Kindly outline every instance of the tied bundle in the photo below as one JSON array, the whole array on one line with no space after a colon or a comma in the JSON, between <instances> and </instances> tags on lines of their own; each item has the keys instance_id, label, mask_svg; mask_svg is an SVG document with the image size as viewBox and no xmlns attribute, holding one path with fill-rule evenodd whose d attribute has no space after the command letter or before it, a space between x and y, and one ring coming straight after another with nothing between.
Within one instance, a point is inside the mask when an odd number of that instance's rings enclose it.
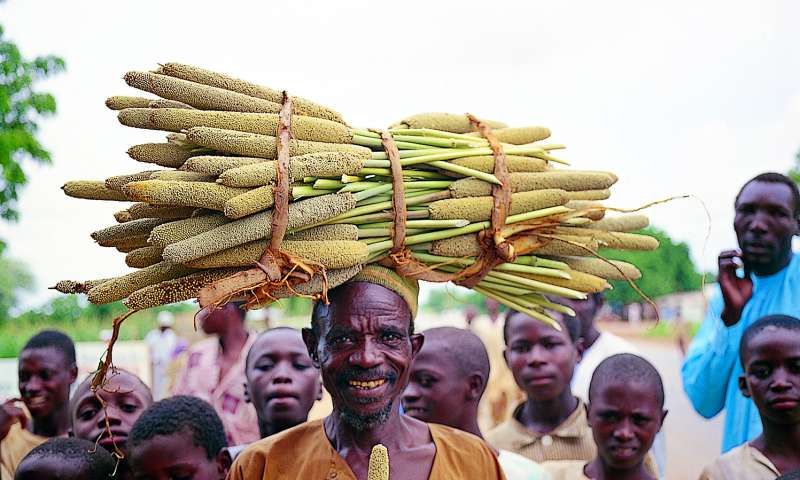
<instances>
[{"instance_id":1,"label":"tied bundle","mask_svg":"<svg viewBox=\"0 0 800 480\"><path fill-rule=\"evenodd\" d=\"M420 114L406 118L384 131L349 127L337 112L318 103L232 77L191 66L169 63L152 72L129 72L124 79L131 86L159 97L111 97L106 102L124 126L167 132L166 142L131 146L128 156L146 166L103 180L69 181L62 189L71 197L130 203L113 215L117 223L90 234L100 246L117 249L134 270L116 278L60 282L55 288L66 293L86 293L91 302L99 304L121 300L134 311L199 297L202 307L242 298L254 308L287 296L304 295L325 300L325 292L353 277L366 263L377 262L419 279L457 282L544 322L554 323L548 311L575 314L556 298L580 299L610 287L608 280L635 280L641 275L634 265L600 258L597 249L652 250L659 245L654 238L633 232L649 225L645 215L605 216L613 210L603 205L618 177L611 172L572 170L554 153L565 146L545 141L551 134L547 127L508 127L504 123L455 114ZM263 263L269 257L284 259L271 266Z\"/></svg>"}]
</instances>

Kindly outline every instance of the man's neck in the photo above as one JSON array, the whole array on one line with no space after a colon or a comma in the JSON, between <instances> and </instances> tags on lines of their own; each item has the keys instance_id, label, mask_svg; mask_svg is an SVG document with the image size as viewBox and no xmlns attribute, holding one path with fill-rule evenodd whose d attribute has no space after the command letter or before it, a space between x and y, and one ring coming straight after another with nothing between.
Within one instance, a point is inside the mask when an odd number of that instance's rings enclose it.
<instances>
[{"instance_id":1,"label":"man's neck","mask_svg":"<svg viewBox=\"0 0 800 480\"><path fill-rule=\"evenodd\" d=\"M643 462L629 469L615 469L607 465L598 457L584 467L584 472L586 476L596 480L648 480L653 479L652 475L645 468Z\"/></svg>"},{"instance_id":2,"label":"man's neck","mask_svg":"<svg viewBox=\"0 0 800 480\"><path fill-rule=\"evenodd\" d=\"M238 356L247 341L248 335L247 331L242 323L238 323L233 325L225 332L219 335L219 341L223 356L235 355Z\"/></svg>"},{"instance_id":3,"label":"man's neck","mask_svg":"<svg viewBox=\"0 0 800 480\"><path fill-rule=\"evenodd\" d=\"M463 408L462 418L458 419L454 425L447 425L460 430L472 434L480 438L484 438L477 421L477 415L478 405L468 405Z\"/></svg>"},{"instance_id":4,"label":"man's neck","mask_svg":"<svg viewBox=\"0 0 800 480\"><path fill-rule=\"evenodd\" d=\"M334 408L333 412L324 421L325 432L334 449L342 455L346 452L353 450L369 453L374 445L381 443L391 450L399 450L407 442L409 437L407 428L404 424L403 417L399 414L397 405L393 403L389 418L384 422L373 427L360 430L353 428L347 421L343 420L341 414Z\"/></svg>"},{"instance_id":5,"label":"man's neck","mask_svg":"<svg viewBox=\"0 0 800 480\"><path fill-rule=\"evenodd\" d=\"M521 411L519 421L532 431L543 433L551 432L564 422L575 410L578 406L578 399L573 396L569 388L556 398L552 400L540 401L528 398Z\"/></svg>"},{"instance_id":6,"label":"man's neck","mask_svg":"<svg viewBox=\"0 0 800 480\"><path fill-rule=\"evenodd\" d=\"M776 424L765 418L762 417L763 433L750 443L775 463L775 459L781 459L785 461L790 461L794 460L795 465L800 464L800 451L796 448L800 443L800 424L786 425L780 424Z\"/></svg>"},{"instance_id":7,"label":"man's neck","mask_svg":"<svg viewBox=\"0 0 800 480\"><path fill-rule=\"evenodd\" d=\"M57 437L66 435L69 431L70 425L66 402L64 406L54 411L51 415L44 417L34 418L32 424L32 433L44 437Z\"/></svg>"},{"instance_id":8,"label":"man's neck","mask_svg":"<svg viewBox=\"0 0 800 480\"><path fill-rule=\"evenodd\" d=\"M599 338L602 333L592 324L582 336L584 343L584 349L587 350L592 347Z\"/></svg>"},{"instance_id":9,"label":"man's neck","mask_svg":"<svg viewBox=\"0 0 800 480\"><path fill-rule=\"evenodd\" d=\"M768 276L777 273L785 268L790 264L793 257L793 252L790 250L783 254L779 262L774 265L753 266L753 273L759 276Z\"/></svg>"}]
</instances>

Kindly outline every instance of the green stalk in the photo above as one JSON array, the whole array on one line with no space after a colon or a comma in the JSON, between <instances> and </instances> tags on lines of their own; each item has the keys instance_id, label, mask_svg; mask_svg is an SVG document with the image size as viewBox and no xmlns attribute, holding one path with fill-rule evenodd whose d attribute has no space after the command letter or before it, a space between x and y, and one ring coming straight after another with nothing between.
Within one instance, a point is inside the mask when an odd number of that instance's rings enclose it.
<instances>
[{"instance_id":1,"label":"green stalk","mask_svg":"<svg viewBox=\"0 0 800 480\"><path fill-rule=\"evenodd\" d=\"M563 262L552 260L534 256L520 256L516 258L514 263L517 264L532 266L537 266L556 269L561 270L570 270L569 265Z\"/></svg>"},{"instance_id":2,"label":"green stalk","mask_svg":"<svg viewBox=\"0 0 800 480\"><path fill-rule=\"evenodd\" d=\"M365 180L362 177L343 174L340 181L344 184L356 182Z\"/></svg>"},{"instance_id":3,"label":"green stalk","mask_svg":"<svg viewBox=\"0 0 800 480\"><path fill-rule=\"evenodd\" d=\"M454 182L451 180L437 180L435 181L406 181L402 183L406 190L412 188L419 189L446 189ZM339 193L346 192L353 192L360 191L375 187L382 184L378 182L362 181L364 182L357 182L349 183L342 187ZM391 185L389 182L387 185Z\"/></svg>"},{"instance_id":4,"label":"green stalk","mask_svg":"<svg viewBox=\"0 0 800 480\"><path fill-rule=\"evenodd\" d=\"M406 226L410 228L436 229L445 228L456 228L465 226L469 224L469 221L462 219L457 219L453 220L406 220ZM380 223L375 223L368 226L371 228L382 228L391 226L393 222L382 222Z\"/></svg>"},{"instance_id":5,"label":"green stalk","mask_svg":"<svg viewBox=\"0 0 800 480\"><path fill-rule=\"evenodd\" d=\"M383 238L391 236L391 228L358 228L358 236L359 240L363 238L372 238L379 237ZM419 233L424 231L424 229L408 229L405 233Z\"/></svg>"},{"instance_id":6,"label":"green stalk","mask_svg":"<svg viewBox=\"0 0 800 480\"><path fill-rule=\"evenodd\" d=\"M479 148L459 149L421 149L405 151L400 151L400 159L406 160L400 163L405 166L428 162L432 160L449 160L469 156L492 155L492 150L488 147L477 147ZM529 144L521 146L510 146L503 151L508 155L522 155L533 156L536 154L547 154L540 147ZM373 160L384 160L388 162L388 155L384 152L373 152L372 157ZM364 166L384 168L389 167L388 163L382 165L374 164L364 165Z\"/></svg>"},{"instance_id":7,"label":"green stalk","mask_svg":"<svg viewBox=\"0 0 800 480\"><path fill-rule=\"evenodd\" d=\"M437 231L424 234L406 237L406 245L430 242L467 234L474 233L490 228L491 224L488 220L483 222L476 222L464 227ZM566 213L572 210L562 206L556 206L515 215L507 217L506 224L511 224L563 213ZM388 249L392 244L375 244L370 247L370 251L376 251L380 248Z\"/></svg>"},{"instance_id":8,"label":"green stalk","mask_svg":"<svg viewBox=\"0 0 800 480\"><path fill-rule=\"evenodd\" d=\"M383 144L381 140L373 138L356 135L354 135L352 139L352 144L372 148L383 149ZM398 149L403 150L430 149L430 146L415 143L401 142L395 142Z\"/></svg>"},{"instance_id":9,"label":"green stalk","mask_svg":"<svg viewBox=\"0 0 800 480\"><path fill-rule=\"evenodd\" d=\"M491 174L444 161L434 161L427 163L430 165L440 169L457 173L466 177L473 177L494 184L501 185L502 183L492 174Z\"/></svg>"},{"instance_id":10,"label":"green stalk","mask_svg":"<svg viewBox=\"0 0 800 480\"><path fill-rule=\"evenodd\" d=\"M337 180L329 179L322 178L315 181L313 185L314 189L338 189L343 187L345 185L341 181Z\"/></svg>"},{"instance_id":11,"label":"green stalk","mask_svg":"<svg viewBox=\"0 0 800 480\"><path fill-rule=\"evenodd\" d=\"M370 198L379 196L391 190L393 185L389 184L385 184L383 185L379 185L373 188L363 190L354 194L354 196L357 202L361 202Z\"/></svg>"},{"instance_id":12,"label":"green stalk","mask_svg":"<svg viewBox=\"0 0 800 480\"><path fill-rule=\"evenodd\" d=\"M299 186L297 187L291 187L291 193L292 199L296 200L305 197L319 196L332 193L328 190L317 190L310 186Z\"/></svg>"},{"instance_id":13,"label":"green stalk","mask_svg":"<svg viewBox=\"0 0 800 480\"><path fill-rule=\"evenodd\" d=\"M494 267L494 270L500 271L532 274L557 278L570 279L570 275L562 270L541 267L522 265L518 265L514 263L502 263ZM474 263L475 257L464 257L460 258L439 256L425 253L415 253L414 256L426 263L455 263L463 265L469 265Z\"/></svg>"},{"instance_id":14,"label":"green stalk","mask_svg":"<svg viewBox=\"0 0 800 480\"><path fill-rule=\"evenodd\" d=\"M516 276L511 274L500 272L490 272L489 275L499 279L503 279L517 283L521 285L525 285L542 292L573 299L582 300L587 298L585 293L564 287L554 285L524 277Z\"/></svg>"},{"instance_id":15,"label":"green stalk","mask_svg":"<svg viewBox=\"0 0 800 480\"><path fill-rule=\"evenodd\" d=\"M392 212L386 212L382 213L369 214L358 217L352 217L335 223L367 224L373 222L393 219ZM406 219L424 219L428 218L429 214L426 209L425 211L411 212L407 212Z\"/></svg>"},{"instance_id":16,"label":"green stalk","mask_svg":"<svg viewBox=\"0 0 800 480\"><path fill-rule=\"evenodd\" d=\"M448 132L432 129L403 129L399 128L388 130L394 135L403 135L416 136L440 138L446 138L459 139L469 141L482 140L482 137L475 137L467 135Z\"/></svg>"},{"instance_id":17,"label":"green stalk","mask_svg":"<svg viewBox=\"0 0 800 480\"><path fill-rule=\"evenodd\" d=\"M403 177L422 178L426 178L436 180L440 180L444 178L436 172L420 170L409 170L403 169ZM389 168L362 168L359 172L360 175L376 175L389 177L393 176Z\"/></svg>"},{"instance_id":18,"label":"green stalk","mask_svg":"<svg viewBox=\"0 0 800 480\"><path fill-rule=\"evenodd\" d=\"M473 148L482 147L479 143L456 139L448 139L432 137L397 135L392 135L396 142L414 143L416 144L444 148Z\"/></svg>"},{"instance_id":19,"label":"green stalk","mask_svg":"<svg viewBox=\"0 0 800 480\"><path fill-rule=\"evenodd\" d=\"M523 297L519 300L524 300L551 310L553 310L570 316L575 318L576 314L575 311L567 306L552 302L548 301L544 296L537 294L528 294Z\"/></svg>"},{"instance_id":20,"label":"green stalk","mask_svg":"<svg viewBox=\"0 0 800 480\"><path fill-rule=\"evenodd\" d=\"M371 205L366 205L361 207L357 207L334 218L330 219L322 223L330 223L347 218L360 216L366 214L373 213L392 208L391 200ZM406 205L409 206L423 204L427 204L439 200L446 199L450 197L449 191L444 191L440 192L435 192L412 198L407 198Z\"/></svg>"},{"instance_id":21,"label":"green stalk","mask_svg":"<svg viewBox=\"0 0 800 480\"><path fill-rule=\"evenodd\" d=\"M525 314L535 319L539 320L557 330L559 331L563 330L556 320L543 313L519 304L514 298L496 291L477 286L473 288L475 291L506 305L515 310Z\"/></svg>"}]
</instances>

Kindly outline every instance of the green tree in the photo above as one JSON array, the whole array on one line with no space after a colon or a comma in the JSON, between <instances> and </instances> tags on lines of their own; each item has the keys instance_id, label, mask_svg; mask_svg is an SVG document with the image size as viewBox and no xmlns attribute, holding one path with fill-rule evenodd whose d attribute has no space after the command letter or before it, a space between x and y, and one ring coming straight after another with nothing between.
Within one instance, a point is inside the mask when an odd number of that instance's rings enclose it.
<instances>
[{"instance_id":1,"label":"green tree","mask_svg":"<svg viewBox=\"0 0 800 480\"><path fill-rule=\"evenodd\" d=\"M469 306L476 308L479 313L486 313L485 301L485 297L478 293L472 291L452 288L449 285L444 288L438 288L431 291L422 307L428 312L439 313L448 310L462 310Z\"/></svg>"},{"instance_id":2,"label":"green tree","mask_svg":"<svg viewBox=\"0 0 800 480\"><path fill-rule=\"evenodd\" d=\"M795 156L795 162L793 167L789 170L788 175L793 180L797 183L800 183L800 149Z\"/></svg>"},{"instance_id":3,"label":"green tree","mask_svg":"<svg viewBox=\"0 0 800 480\"><path fill-rule=\"evenodd\" d=\"M659 240L661 246L655 251L651 252L606 250L599 253L609 259L622 260L636 265L642 273L642 278L636 282L640 289L652 299L675 292L699 290L702 277L690 258L688 245L683 242L675 242L663 231L651 227L640 232L654 236ZM612 303L629 303L643 300L639 294L625 281L611 282L614 289L606 292L606 299Z\"/></svg>"},{"instance_id":4,"label":"green tree","mask_svg":"<svg viewBox=\"0 0 800 480\"><path fill-rule=\"evenodd\" d=\"M19 217L16 208L19 188L27 183L27 178L23 169L23 163L28 162L47 164L51 161L50 153L43 147L37 138L39 120L43 117L54 114L56 110L56 102L51 94L34 91L35 82L63 70L65 66L64 59L50 55L27 59L23 58L17 46L5 38L2 26L0 26L0 218L13 221Z\"/></svg>"},{"instance_id":5,"label":"green tree","mask_svg":"<svg viewBox=\"0 0 800 480\"><path fill-rule=\"evenodd\" d=\"M0 325L10 318L12 308L17 304L19 294L23 291L28 290L34 286L33 278L26 265L21 262L0 255Z\"/></svg>"}]
</instances>

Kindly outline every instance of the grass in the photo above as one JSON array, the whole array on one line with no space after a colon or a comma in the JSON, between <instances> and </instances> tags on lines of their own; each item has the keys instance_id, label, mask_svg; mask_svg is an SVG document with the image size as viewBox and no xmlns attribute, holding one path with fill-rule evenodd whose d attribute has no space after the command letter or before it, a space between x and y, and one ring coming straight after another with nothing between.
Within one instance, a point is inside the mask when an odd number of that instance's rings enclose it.
<instances>
[{"instance_id":1,"label":"grass","mask_svg":"<svg viewBox=\"0 0 800 480\"><path fill-rule=\"evenodd\" d=\"M662 339L676 338L678 333L675 324L671 322L662 321L643 330L643 334L644 338ZM694 321L685 321L685 327L690 339L694 337L699 329L702 322Z\"/></svg>"}]
</instances>

